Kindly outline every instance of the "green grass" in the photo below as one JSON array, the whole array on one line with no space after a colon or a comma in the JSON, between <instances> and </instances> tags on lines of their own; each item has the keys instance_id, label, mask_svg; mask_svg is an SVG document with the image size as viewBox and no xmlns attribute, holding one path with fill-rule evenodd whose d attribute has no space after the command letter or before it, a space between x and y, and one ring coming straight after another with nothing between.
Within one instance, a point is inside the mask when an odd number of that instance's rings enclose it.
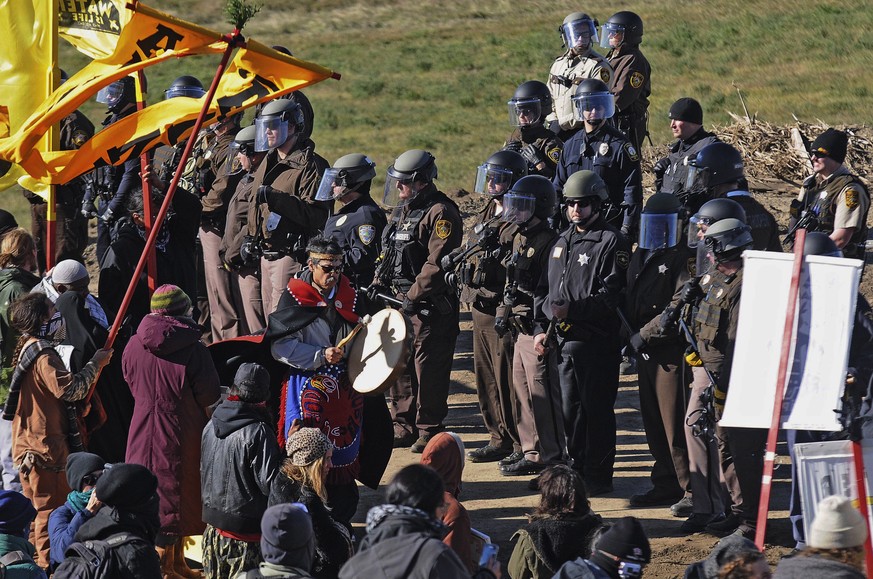
<instances>
[{"instance_id":1,"label":"green grass","mask_svg":"<svg viewBox=\"0 0 873 579\"><path fill-rule=\"evenodd\" d=\"M331 162L352 151L367 153L378 163L379 187L387 165L401 152L417 146L434 152L440 171L439 186L446 191L472 187L476 166L501 146L509 131L505 103L519 83L529 79L544 80L552 60L562 51L556 28L567 13L578 10L578 3L537 0L521 3L504 0L476 3L458 0L410 1L263 0L263 8L243 33L268 44L285 44L299 57L342 72L342 81L327 80L306 90L316 109L315 139L319 151ZM734 84L741 89L751 112L772 123L792 123L792 114L805 121L819 119L832 124L869 124L870 71L873 67L873 13L865 0L823 0L798 4L784 0L667 0L633 1L620 7L604 0L593 0L584 6L602 22L618 9L631 9L643 16L646 31L642 48L653 68L650 130L656 145L671 140L665 112L678 96L695 96L704 106L706 124L731 122L728 112L743 113ZM146 0L146 4L220 31L228 31L220 0ZM179 74L194 74L207 83L217 59L191 58L148 70L151 101L162 97L162 91ZM76 71L85 59L62 45L60 65ZM83 110L99 123L103 112L92 102ZM17 207L12 199L12 210L27 212L26 204Z\"/></svg>"}]
</instances>

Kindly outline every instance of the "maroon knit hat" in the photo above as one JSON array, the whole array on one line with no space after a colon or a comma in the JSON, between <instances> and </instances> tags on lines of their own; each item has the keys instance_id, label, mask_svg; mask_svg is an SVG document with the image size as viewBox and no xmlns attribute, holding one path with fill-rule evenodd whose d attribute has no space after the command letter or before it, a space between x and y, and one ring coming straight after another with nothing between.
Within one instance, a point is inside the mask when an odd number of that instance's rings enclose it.
<instances>
[{"instance_id":1,"label":"maroon knit hat","mask_svg":"<svg viewBox=\"0 0 873 579\"><path fill-rule=\"evenodd\" d=\"M171 284L166 284L157 288L152 296L150 304L151 312L168 316L182 316L187 315L191 307L191 301L187 294L179 287Z\"/></svg>"}]
</instances>

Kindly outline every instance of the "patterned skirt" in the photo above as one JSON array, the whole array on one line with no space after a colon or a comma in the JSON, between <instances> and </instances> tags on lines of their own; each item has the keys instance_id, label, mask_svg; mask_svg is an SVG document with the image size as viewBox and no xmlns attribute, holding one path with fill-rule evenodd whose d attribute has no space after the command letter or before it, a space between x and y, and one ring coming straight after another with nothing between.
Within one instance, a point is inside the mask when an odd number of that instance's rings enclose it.
<instances>
[{"instance_id":1,"label":"patterned skirt","mask_svg":"<svg viewBox=\"0 0 873 579\"><path fill-rule=\"evenodd\" d=\"M250 543L229 538L221 535L216 528L211 525L207 525L202 539L203 567L205 579L222 579L233 578L242 573L258 567L261 561L260 542Z\"/></svg>"}]
</instances>

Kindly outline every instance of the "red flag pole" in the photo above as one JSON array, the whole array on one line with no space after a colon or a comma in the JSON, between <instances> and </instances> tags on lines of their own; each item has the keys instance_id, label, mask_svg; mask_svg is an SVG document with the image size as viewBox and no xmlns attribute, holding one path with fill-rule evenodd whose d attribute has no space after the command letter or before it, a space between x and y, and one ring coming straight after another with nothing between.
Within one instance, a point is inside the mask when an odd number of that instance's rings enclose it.
<instances>
[{"instance_id":1,"label":"red flag pole","mask_svg":"<svg viewBox=\"0 0 873 579\"><path fill-rule=\"evenodd\" d=\"M798 229L794 245L794 259L783 334L781 355L777 379L773 413L767 440L757 521L755 542L758 548L763 552L776 452L777 439L781 421L782 403L786 384L796 311L803 260L803 251L806 234L806 229Z\"/></svg>"},{"instance_id":2,"label":"red flag pole","mask_svg":"<svg viewBox=\"0 0 873 579\"><path fill-rule=\"evenodd\" d=\"M104 348L108 349L112 347L120 329L121 323L128 308L146 261L149 252L153 250L160 228L167 214L181 176L182 171L176 171L168 188L165 198L146 241L146 245L133 273L129 285L112 326ZM191 133L192 137L188 139L180 161L180 166L184 166L194 145L195 137L200 131L217 88L220 79L224 73L234 47L244 46L245 41L237 27L231 34L225 35L224 39L228 44L205 98L203 105ZM95 380L85 401L89 403L97 381Z\"/></svg>"},{"instance_id":3,"label":"red flag pole","mask_svg":"<svg viewBox=\"0 0 873 579\"><path fill-rule=\"evenodd\" d=\"M863 517L867 528L867 537L865 541L865 554L868 577L873 573L873 543L871 543L871 531L870 522L868 516L868 509L865 470L861 440L853 436L852 446L858 496L858 507L859 511Z\"/></svg>"},{"instance_id":4,"label":"red flag pole","mask_svg":"<svg viewBox=\"0 0 873 579\"><path fill-rule=\"evenodd\" d=\"M145 225L146 232L150 234L153 225L152 208L152 189L151 184L145 176L149 168L149 157L148 153L144 153L140 156L141 166L141 178L143 194L143 218ZM147 284L150 297L156 288L157 270L157 261L153 245L147 255ZM138 112L145 108L144 87L146 86L145 73L140 69L136 74L135 80L136 84L136 106Z\"/></svg>"}]
</instances>

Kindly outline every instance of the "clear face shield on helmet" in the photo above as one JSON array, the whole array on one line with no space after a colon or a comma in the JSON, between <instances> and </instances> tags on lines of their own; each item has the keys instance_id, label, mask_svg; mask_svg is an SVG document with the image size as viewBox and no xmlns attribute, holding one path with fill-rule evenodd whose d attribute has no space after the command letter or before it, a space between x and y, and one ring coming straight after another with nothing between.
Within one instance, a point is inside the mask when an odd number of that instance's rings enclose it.
<instances>
[{"instance_id":1,"label":"clear face shield on helmet","mask_svg":"<svg viewBox=\"0 0 873 579\"><path fill-rule=\"evenodd\" d=\"M584 19L567 23L561 26L561 35L566 47L569 49L577 48L578 49L587 49L593 43L599 42L597 30L592 20Z\"/></svg>"},{"instance_id":2,"label":"clear face shield on helmet","mask_svg":"<svg viewBox=\"0 0 873 579\"><path fill-rule=\"evenodd\" d=\"M500 216L500 220L509 223L520 225L527 223L533 217L536 205L536 200L533 196L509 192L503 196L502 201L503 210Z\"/></svg>"},{"instance_id":3,"label":"clear face shield on helmet","mask_svg":"<svg viewBox=\"0 0 873 579\"><path fill-rule=\"evenodd\" d=\"M478 166L476 181L474 188L475 193L486 194L495 197L503 195L510 189L513 179L513 174L511 170L495 165L486 164Z\"/></svg>"},{"instance_id":4,"label":"clear face shield on helmet","mask_svg":"<svg viewBox=\"0 0 873 579\"><path fill-rule=\"evenodd\" d=\"M612 117L615 112L615 101L611 92L596 92L594 93L585 93L572 96L574 106L575 114L577 120L588 121L594 124L598 122Z\"/></svg>"},{"instance_id":5,"label":"clear face shield on helmet","mask_svg":"<svg viewBox=\"0 0 873 579\"><path fill-rule=\"evenodd\" d=\"M348 183L348 169L329 168L324 173L315 198L318 201L331 201L339 199L348 193L353 190L353 184Z\"/></svg>"},{"instance_id":6,"label":"clear face shield on helmet","mask_svg":"<svg viewBox=\"0 0 873 579\"><path fill-rule=\"evenodd\" d=\"M621 44L624 38L625 26L620 24L612 23L608 22L602 25L602 35L600 41L600 46L604 48L610 48Z\"/></svg>"},{"instance_id":7,"label":"clear face shield on helmet","mask_svg":"<svg viewBox=\"0 0 873 579\"><path fill-rule=\"evenodd\" d=\"M206 92L203 88L195 86L174 86L164 91L164 98L169 99L179 97L184 97L197 99L205 95Z\"/></svg>"},{"instance_id":8,"label":"clear face shield on helmet","mask_svg":"<svg viewBox=\"0 0 873 579\"><path fill-rule=\"evenodd\" d=\"M382 203L385 207L392 208L405 206L413 200L417 193L416 186L411 177L401 174L393 174L389 169L386 180Z\"/></svg>"},{"instance_id":9,"label":"clear face shield on helmet","mask_svg":"<svg viewBox=\"0 0 873 579\"><path fill-rule=\"evenodd\" d=\"M239 157L241 155L249 156L254 152L252 143L240 143L236 141L233 141L229 144L228 149L227 158L225 162L224 169L226 175L233 175L244 169L242 162Z\"/></svg>"},{"instance_id":10,"label":"clear face shield on helmet","mask_svg":"<svg viewBox=\"0 0 873 579\"><path fill-rule=\"evenodd\" d=\"M685 186L686 191L693 194L701 194L707 191L710 178L710 172L708 168L696 165L696 160L689 160L687 164L687 174Z\"/></svg>"},{"instance_id":11,"label":"clear face shield on helmet","mask_svg":"<svg viewBox=\"0 0 873 579\"><path fill-rule=\"evenodd\" d=\"M703 217L698 214L694 214L689 220L689 225L687 231L687 243L689 248L694 248L699 245L707 228L714 220L709 217Z\"/></svg>"},{"instance_id":12,"label":"clear face shield on helmet","mask_svg":"<svg viewBox=\"0 0 873 579\"><path fill-rule=\"evenodd\" d=\"M123 81L116 81L99 90L96 96L96 102L102 104L106 104L108 108L114 108L123 97L124 93L124 85Z\"/></svg>"},{"instance_id":13,"label":"clear face shield on helmet","mask_svg":"<svg viewBox=\"0 0 873 579\"><path fill-rule=\"evenodd\" d=\"M641 213L640 222L639 247L643 249L653 250L673 247L678 243L680 232L678 214L674 213L645 213Z\"/></svg>"},{"instance_id":14,"label":"clear face shield on helmet","mask_svg":"<svg viewBox=\"0 0 873 579\"><path fill-rule=\"evenodd\" d=\"M288 138L290 121L285 120L280 116L262 116L255 119L256 132L255 143L255 151L262 152L278 147L284 144Z\"/></svg>"},{"instance_id":15,"label":"clear face shield on helmet","mask_svg":"<svg viewBox=\"0 0 873 579\"><path fill-rule=\"evenodd\" d=\"M508 101L509 125L515 127L520 127L532 125L541 122L544 117L542 113L542 104L538 98L533 99L513 100Z\"/></svg>"}]
</instances>

